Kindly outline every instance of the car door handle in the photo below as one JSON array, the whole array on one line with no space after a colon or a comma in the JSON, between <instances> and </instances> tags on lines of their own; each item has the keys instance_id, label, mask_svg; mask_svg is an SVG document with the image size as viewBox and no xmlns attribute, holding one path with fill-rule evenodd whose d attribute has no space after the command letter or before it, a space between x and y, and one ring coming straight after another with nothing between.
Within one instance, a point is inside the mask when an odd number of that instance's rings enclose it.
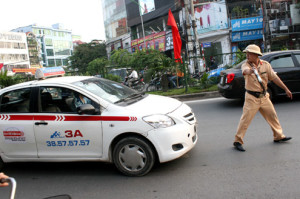
<instances>
[{"instance_id":1,"label":"car door handle","mask_svg":"<svg viewBox=\"0 0 300 199\"><path fill-rule=\"evenodd\" d=\"M48 123L46 122L35 122L35 125L48 125Z\"/></svg>"}]
</instances>

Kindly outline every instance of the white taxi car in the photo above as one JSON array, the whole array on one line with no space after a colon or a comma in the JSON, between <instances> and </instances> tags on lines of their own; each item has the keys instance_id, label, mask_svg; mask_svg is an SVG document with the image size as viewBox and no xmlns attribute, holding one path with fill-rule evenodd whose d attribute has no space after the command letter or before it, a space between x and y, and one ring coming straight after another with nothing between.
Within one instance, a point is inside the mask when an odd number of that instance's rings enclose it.
<instances>
[{"instance_id":1,"label":"white taxi car","mask_svg":"<svg viewBox=\"0 0 300 199\"><path fill-rule=\"evenodd\" d=\"M0 167L9 162L21 162L34 161L38 162L53 161L61 162L66 161L100 161L113 162L120 172L130 176L141 176L147 174L151 169L156 161L165 162L178 158L192 149L197 142L196 125L196 119L190 107L179 101L171 98L141 93L135 91L121 84L101 78L82 76L67 76L65 77L56 77L23 83L8 87L0 90ZM51 71L47 74L58 74L60 73Z\"/></svg>"}]
</instances>

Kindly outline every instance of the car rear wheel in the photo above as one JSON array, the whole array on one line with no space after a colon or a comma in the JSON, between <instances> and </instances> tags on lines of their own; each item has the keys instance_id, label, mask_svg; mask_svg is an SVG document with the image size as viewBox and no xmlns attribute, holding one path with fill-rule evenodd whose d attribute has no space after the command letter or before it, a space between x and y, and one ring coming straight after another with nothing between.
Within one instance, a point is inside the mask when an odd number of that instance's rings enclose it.
<instances>
[{"instance_id":1,"label":"car rear wheel","mask_svg":"<svg viewBox=\"0 0 300 199\"><path fill-rule=\"evenodd\" d=\"M136 137L128 137L119 141L114 148L113 153L113 160L115 165L119 171L128 176L142 176L147 174L152 168L155 162L154 152L150 144L146 141L140 138Z\"/></svg>"}]
</instances>

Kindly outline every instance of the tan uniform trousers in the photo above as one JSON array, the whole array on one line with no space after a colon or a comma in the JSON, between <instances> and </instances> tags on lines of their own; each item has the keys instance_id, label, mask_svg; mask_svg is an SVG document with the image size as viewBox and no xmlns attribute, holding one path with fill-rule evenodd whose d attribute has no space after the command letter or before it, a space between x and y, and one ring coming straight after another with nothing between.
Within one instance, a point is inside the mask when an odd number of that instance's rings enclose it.
<instances>
[{"instance_id":1,"label":"tan uniform trousers","mask_svg":"<svg viewBox=\"0 0 300 199\"><path fill-rule=\"evenodd\" d=\"M274 140L278 140L284 138L285 136L282 131L282 129L277 116L276 112L272 103L270 99L269 100L269 96L268 92L263 98L257 98L253 96L246 92L245 96L245 100L243 108L243 113L240 120L235 138L235 142L239 142L239 143L243 144L243 139L248 128L252 120L258 111L259 111L268 123L270 126L273 132Z\"/></svg>"}]
</instances>

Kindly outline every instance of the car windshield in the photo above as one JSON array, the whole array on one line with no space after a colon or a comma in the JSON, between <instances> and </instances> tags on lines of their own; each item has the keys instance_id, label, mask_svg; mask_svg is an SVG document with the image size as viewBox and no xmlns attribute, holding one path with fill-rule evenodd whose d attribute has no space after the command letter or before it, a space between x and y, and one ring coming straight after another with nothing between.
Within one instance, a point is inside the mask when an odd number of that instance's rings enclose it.
<instances>
[{"instance_id":1,"label":"car windshield","mask_svg":"<svg viewBox=\"0 0 300 199\"><path fill-rule=\"evenodd\" d=\"M136 91L116 82L101 78L89 78L91 79L82 80L84 81L74 82L73 84L82 88L96 95L109 102L114 103L122 101L128 97L137 95L140 94Z\"/></svg>"}]
</instances>

